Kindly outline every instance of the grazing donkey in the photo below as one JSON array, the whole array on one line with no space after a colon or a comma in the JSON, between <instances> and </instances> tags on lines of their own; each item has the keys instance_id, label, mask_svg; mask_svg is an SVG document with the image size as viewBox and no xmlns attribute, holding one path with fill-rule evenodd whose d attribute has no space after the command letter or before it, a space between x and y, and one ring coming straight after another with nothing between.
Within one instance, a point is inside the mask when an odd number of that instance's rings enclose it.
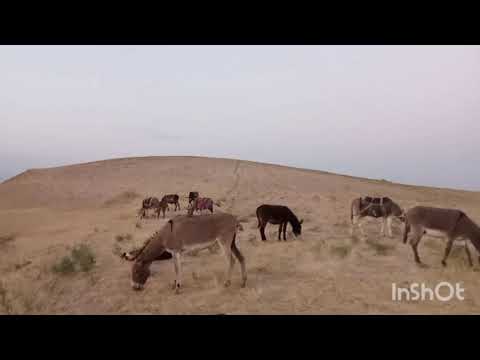
<instances>
[{"instance_id":1,"label":"grazing donkey","mask_svg":"<svg viewBox=\"0 0 480 360\"><path fill-rule=\"evenodd\" d=\"M181 285L182 270L181 255L186 252L211 247L216 241L222 247L227 258L228 268L224 285L228 287L231 283L231 275L235 262L235 257L240 262L242 277L241 287L245 287L247 278L245 260L235 243L236 235L239 224L235 216L225 213L217 213L210 216L196 216L180 215L170 220L158 231L153 234L146 242L144 246L131 260L133 260L131 284L134 290L142 290L150 274L150 265L166 251L170 252L173 256L174 267L176 275L174 285L175 292L179 293Z\"/></svg>"},{"instance_id":2,"label":"grazing donkey","mask_svg":"<svg viewBox=\"0 0 480 360\"><path fill-rule=\"evenodd\" d=\"M286 241L286 231L287 223L290 223L292 227L294 235L297 236L301 235L301 227L303 220L299 221L297 217L288 207L280 205L273 205L263 204L256 209L256 213L258 221L258 226L257 226L260 230L261 237L263 241L266 241L265 230L267 223L274 224L279 224L278 241L281 241L281 233L283 228L283 240Z\"/></svg>"},{"instance_id":3,"label":"grazing donkey","mask_svg":"<svg viewBox=\"0 0 480 360\"><path fill-rule=\"evenodd\" d=\"M155 197L147 197L149 198L145 198L142 202L142 206L138 213L139 213L140 219L141 219L147 215L147 211L150 209L157 209L160 205L160 201Z\"/></svg>"},{"instance_id":4,"label":"grazing donkey","mask_svg":"<svg viewBox=\"0 0 480 360\"><path fill-rule=\"evenodd\" d=\"M163 195L162 201L164 201L167 203L167 207L168 209L168 204L174 204L175 206L174 212L175 211L176 211L178 206L178 210L182 210L180 209L179 196L176 194L169 194L164 196Z\"/></svg>"},{"instance_id":5,"label":"grazing donkey","mask_svg":"<svg viewBox=\"0 0 480 360\"><path fill-rule=\"evenodd\" d=\"M188 207L188 213L191 217L195 211L200 211L201 213L205 210L209 210L212 214L213 212L213 200L210 198L203 198L197 197L197 198L193 200L193 201Z\"/></svg>"},{"instance_id":6,"label":"grazing donkey","mask_svg":"<svg viewBox=\"0 0 480 360\"><path fill-rule=\"evenodd\" d=\"M197 192L190 192L189 195L189 204L197 198L199 197L199 193Z\"/></svg>"},{"instance_id":7,"label":"grazing donkey","mask_svg":"<svg viewBox=\"0 0 480 360\"><path fill-rule=\"evenodd\" d=\"M385 236L385 227L387 227L388 235L389 237L393 237L392 230L392 220L394 217L404 222L404 212L398 204L388 197L375 198L366 196L368 197L360 197L353 200L351 204L351 209L350 218L352 226L351 229L351 235L353 235L356 224L361 231L363 237L365 233L362 227L361 219L367 217L382 218L381 235Z\"/></svg>"},{"instance_id":8,"label":"grazing donkey","mask_svg":"<svg viewBox=\"0 0 480 360\"><path fill-rule=\"evenodd\" d=\"M480 227L475 223L461 210L419 206L416 206L407 211L406 215L403 242L406 243L410 231L412 231L412 236L410 240L416 263L422 264L418 254L417 248L420 241L424 234L431 235L435 237L445 237L447 240L444 256L441 262L443 266L446 266L446 261L455 240L464 239L465 248L470 266L473 266L469 249L468 248L467 240L470 240L476 249L480 252Z\"/></svg>"}]
</instances>

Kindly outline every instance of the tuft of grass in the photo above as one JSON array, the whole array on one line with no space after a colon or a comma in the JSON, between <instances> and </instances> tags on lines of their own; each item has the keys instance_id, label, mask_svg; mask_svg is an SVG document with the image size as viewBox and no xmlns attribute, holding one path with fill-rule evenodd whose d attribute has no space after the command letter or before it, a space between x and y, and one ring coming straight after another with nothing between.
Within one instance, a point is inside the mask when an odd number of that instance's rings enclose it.
<instances>
[{"instance_id":1,"label":"tuft of grass","mask_svg":"<svg viewBox=\"0 0 480 360\"><path fill-rule=\"evenodd\" d=\"M9 299L8 298L7 290L4 285L3 282L0 282L0 304L4 310L6 314L12 314L13 312L13 307Z\"/></svg>"},{"instance_id":2,"label":"tuft of grass","mask_svg":"<svg viewBox=\"0 0 480 360\"><path fill-rule=\"evenodd\" d=\"M81 244L73 249L72 248L71 256L73 260L79 267L81 271L86 272L91 270L95 264L95 257L93 252L89 246L85 244Z\"/></svg>"},{"instance_id":3,"label":"tuft of grass","mask_svg":"<svg viewBox=\"0 0 480 360\"><path fill-rule=\"evenodd\" d=\"M70 256L64 256L60 262L53 265L52 270L53 272L58 274L65 275L72 274L78 271L87 272L91 270L96 263L95 256L93 252L89 246L85 244L80 244L72 249Z\"/></svg>"},{"instance_id":4,"label":"tuft of grass","mask_svg":"<svg viewBox=\"0 0 480 360\"><path fill-rule=\"evenodd\" d=\"M31 264L33 262L29 260L27 261L26 261L22 263L18 263L14 265L15 270L19 270Z\"/></svg>"},{"instance_id":5,"label":"tuft of grass","mask_svg":"<svg viewBox=\"0 0 480 360\"><path fill-rule=\"evenodd\" d=\"M125 240L129 241L132 240L132 235L128 233L126 234L119 234L115 236L115 240L118 242L121 242Z\"/></svg>"},{"instance_id":6,"label":"tuft of grass","mask_svg":"<svg viewBox=\"0 0 480 360\"><path fill-rule=\"evenodd\" d=\"M395 246L391 244L387 244L373 241L369 240L367 240L366 243L374 249L377 255L386 255L390 253L395 247Z\"/></svg>"},{"instance_id":7,"label":"tuft of grass","mask_svg":"<svg viewBox=\"0 0 480 360\"><path fill-rule=\"evenodd\" d=\"M13 234L8 234L0 236L0 245L6 244L6 243L14 241L16 239L16 235L12 233Z\"/></svg>"},{"instance_id":8,"label":"tuft of grass","mask_svg":"<svg viewBox=\"0 0 480 360\"><path fill-rule=\"evenodd\" d=\"M351 252L352 250L352 246L349 244L338 244L330 246L330 253L340 258L344 258L348 256Z\"/></svg>"},{"instance_id":9,"label":"tuft of grass","mask_svg":"<svg viewBox=\"0 0 480 360\"><path fill-rule=\"evenodd\" d=\"M68 256L64 256L60 262L54 265L53 264L52 271L55 273L66 275L71 274L75 272L75 265L71 258Z\"/></svg>"}]
</instances>

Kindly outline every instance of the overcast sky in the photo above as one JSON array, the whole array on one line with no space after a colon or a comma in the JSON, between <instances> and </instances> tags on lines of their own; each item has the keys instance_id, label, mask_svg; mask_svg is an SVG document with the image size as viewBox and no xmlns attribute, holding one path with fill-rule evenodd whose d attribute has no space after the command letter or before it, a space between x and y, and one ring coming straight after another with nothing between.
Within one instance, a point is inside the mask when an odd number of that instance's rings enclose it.
<instances>
[{"instance_id":1,"label":"overcast sky","mask_svg":"<svg viewBox=\"0 0 480 360\"><path fill-rule=\"evenodd\" d=\"M475 46L0 46L0 181L31 168L39 168L120 157L162 155L190 155L224 157L282 164L405 183L480 190L480 168L478 159L480 135L480 47Z\"/></svg>"}]
</instances>

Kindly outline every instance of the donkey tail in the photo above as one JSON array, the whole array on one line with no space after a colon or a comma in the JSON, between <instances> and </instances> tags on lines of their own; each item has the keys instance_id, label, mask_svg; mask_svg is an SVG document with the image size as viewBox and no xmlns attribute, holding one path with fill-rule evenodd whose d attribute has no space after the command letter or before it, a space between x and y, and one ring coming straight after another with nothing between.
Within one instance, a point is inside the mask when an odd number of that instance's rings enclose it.
<instances>
[{"instance_id":1,"label":"donkey tail","mask_svg":"<svg viewBox=\"0 0 480 360\"><path fill-rule=\"evenodd\" d=\"M354 205L352 202L350 210L350 217L351 223L353 226L353 209Z\"/></svg>"},{"instance_id":2,"label":"donkey tail","mask_svg":"<svg viewBox=\"0 0 480 360\"><path fill-rule=\"evenodd\" d=\"M244 263L245 259L243 255L236 246L235 241L236 237L236 233L234 233L233 238L231 245L231 249L236 258L238 259L240 263Z\"/></svg>"},{"instance_id":3,"label":"donkey tail","mask_svg":"<svg viewBox=\"0 0 480 360\"><path fill-rule=\"evenodd\" d=\"M403 236L403 243L406 243L408 236L409 231L410 233L410 225L408 221L408 219L405 215L405 224Z\"/></svg>"}]
</instances>

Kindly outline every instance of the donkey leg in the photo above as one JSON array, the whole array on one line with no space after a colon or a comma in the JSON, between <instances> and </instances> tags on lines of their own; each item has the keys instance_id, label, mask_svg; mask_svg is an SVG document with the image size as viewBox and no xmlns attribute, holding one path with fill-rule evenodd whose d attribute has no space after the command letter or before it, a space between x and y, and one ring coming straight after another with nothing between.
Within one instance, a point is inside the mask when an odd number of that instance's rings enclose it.
<instances>
[{"instance_id":1,"label":"donkey leg","mask_svg":"<svg viewBox=\"0 0 480 360\"><path fill-rule=\"evenodd\" d=\"M391 239L393 237L392 226L392 217L388 216L390 217L387 217L387 227L388 235Z\"/></svg>"},{"instance_id":2,"label":"donkey leg","mask_svg":"<svg viewBox=\"0 0 480 360\"><path fill-rule=\"evenodd\" d=\"M453 243L453 237L449 237L447 240L447 244L445 250L444 256L441 262L443 266L445 266L447 265L446 261L448 257L452 247Z\"/></svg>"},{"instance_id":3,"label":"donkey leg","mask_svg":"<svg viewBox=\"0 0 480 360\"><path fill-rule=\"evenodd\" d=\"M227 273L226 280L224 284L225 287L229 287L231 284L231 277L232 273L235 263L235 259L231 249L227 246L224 247L226 258L227 256L227 261L229 264Z\"/></svg>"},{"instance_id":4,"label":"donkey leg","mask_svg":"<svg viewBox=\"0 0 480 360\"><path fill-rule=\"evenodd\" d=\"M265 227L266 226L262 225L260 227L260 232L262 240L262 241L266 241L265 231Z\"/></svg>"},{"instance_id":5,"label":"donkey leg","mask_svg":"<svg viewBox=\"0 0 480 360\"><path fill-rule=\"evenodd\" d=\"M362 225L362 219L365 219L363 218L359 218L358 221L358 228L360 229L361 235L365 240L366 236L366 235Z\"/></svg>"},{"instance_id":6,"label":"donkey leg","mask_svg":"<svg viewBox=\"0 0 480 360\"><path fill-rule=\"evenodd\" d=\"M173 260L175 269L175 281L173 287L175 291L176 294L180 293L181 281L182 270L181 267L181 256L179 252L174 252L173 256Z\"/></svg>"},{"instance_id":7,"label":"donkey leg","mask_svg":"<svg viewBox=\"0 0 480 360\"><path fill-rule=\"evenodd\" d=\"M225 236L224 236L217 239L217 242L222 249L225 256L228 268L226 273L224 285L225 287L229 287L231 284L231 276L232 272L235 262L231 249L232 248L226 244L230 244L230 239L229 239ZM235 234L233 236L235 239Z\"/></svg>"},{"instance_id":8,"label":"donkey leg","mask_svg":"<svg viewBox=\"0 0 480 360\"><path fill-rule=\"evenodd\" d=\"M384 237L385 237L385 232L386 218L384 217L382 217L382 221L380 234Z\"/></svg>"},{"instance_id":9,"label":"donkey leg","mask_svg":"<svg viewBox=\"0 0 480 360\"><path fill-rule=\"evenodd\" d=\"M414 253L414 258L416 263L418 264L422 264L422 263L419 256L417 248L422 236L422 234L416 234L415 236L411 238L410 243L412 247L412 249Z\"/></svg>"},{"instance_id":10,"label":"donkey leg","mask_svg":"<svg viewBox=\"0 0 480 360\"><path fill-rule=\"evenodd\" d=\"M466 240L465 243L465 251L466 251L469 264L470 267L473 267L473 264L470 251L468 246L468 242Z\"/></svg>"},{"instance_id":11,"label":"donkey leg","mask_svg":"<svg viewBox=\"0 0 480 360\"><path fill-rule=\"evenodd\" d=\"M283 222L280 222L278 233L278 241L281 241L281 234L282 230Z\"/></svg>"},{"instance_id":12,"label":"donkey leg","mask_svg":"<svg viewBox=\"0 0 480 360\"><path fill-rule=\"evenodd\" d=\"M357 225L358 218L356 217L358 216L352 216L351 222L350 235L353 236L354 234L354 230Z\"/></svg>"},{"instance_id":13,"label":"donkey leg","mask_svg":"<svg viewBox=\"0 0 480 360\"><path fill-rule=\"evenodd\" d=\"M285 242L286 240L286 236L287 222L284 223L283 232L283 238Z\"/></svg>"},{"instance_id":14,"label":"donkey leg","mask_svg":"<svg viewBox=\"0 0 480 360\"><path fill-rule=\"evenodd\" d=\"M245 261L245 258L236 246L235 241L236 234L234 234L234 237L231 246L231 251L233 255L237 258L240 263L241 269L242 278L242 282L241 286L243 289L246 285L247 277Z\"/></svg>"}]
</instances>

